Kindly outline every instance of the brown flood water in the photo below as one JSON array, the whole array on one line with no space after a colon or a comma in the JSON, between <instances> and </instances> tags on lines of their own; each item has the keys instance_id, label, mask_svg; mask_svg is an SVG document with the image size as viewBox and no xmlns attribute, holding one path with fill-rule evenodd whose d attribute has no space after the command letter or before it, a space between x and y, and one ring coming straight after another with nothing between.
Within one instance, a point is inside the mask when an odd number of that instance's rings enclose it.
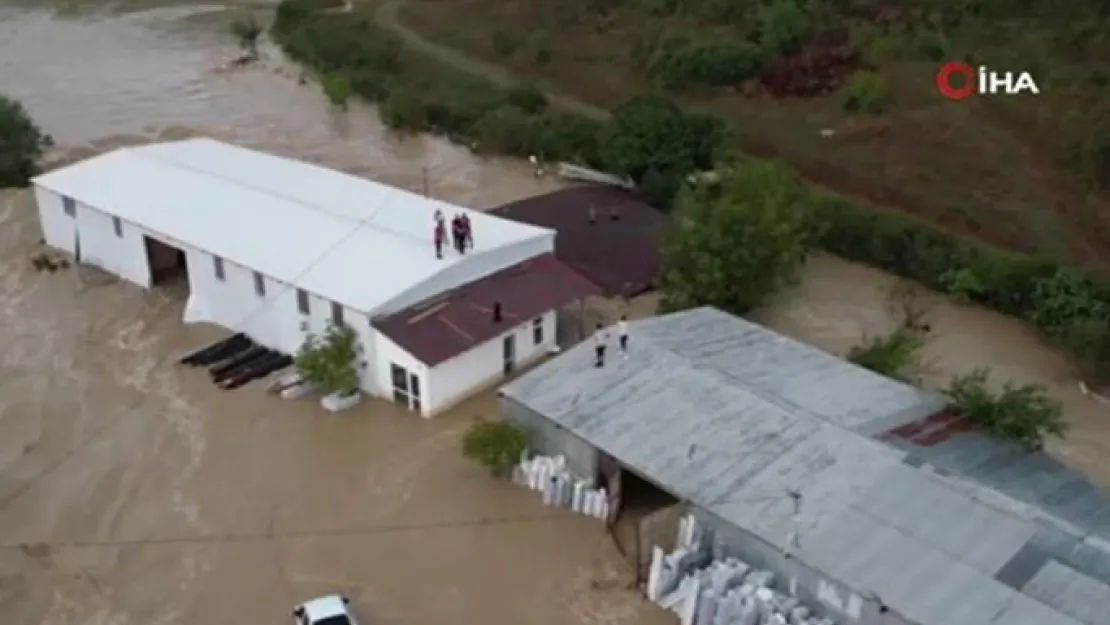
<instances>
[{"instance_id":1,"label":"brown flood water","mask_svg":"<svg viewBox=\"0 0 1110 625\"><path fill-rule=\"evenodd\" d=\"M472 418L496 410L489 393L430 423L375 402L344 416L327 415L310 401L288 402L264 396L257 384L228 394L217 391L202 373L176 367L173 356L220 334L209 329L181 326L182 293L147 293L75 270L49 275L34 272L28 261L40 237L29 193L0 194L0 578L0 613L6 623L61 625L284 623L293 604L321 593L345 592L368 623L663 623L671 620L641 600L599 523L542 507L531 493L494 481L459 457L458 436ZM431 194L480 208L553 189L556 181L535 179L525 163L476 159L460 148L426 136L400 140L387 134L364 106L343 115L329 109L316 87L297 85L298 71L279 61L272 49L260 66L224 73L217 69L236 54L222 7L169 7L136 12L83 5L60 13L0 3L0 90L22 100L60 145L57 156L64 161L131 143L204 134L312 161L420 191L426 178Z\"/></svg>"},{"instance_id":2,"label":"brown flood water","mask_svg":"<svg viewBox=\"0 0 1110 625\"><path fill-rule=\"evenodd\" d=\"M256 384L228 394L215 390L202 373L174 366L173 356L216 336L213 330L180 325L181 293L147 293L73 270L49 276L34 272L27 261L40 237L29 193L0 194L0 574L0 612L5 622L33 625L213 625L286 622L291 604L319 593L345 592L368 621L404 624L443 622L624 625L674 622L638 598L625 566L597 523L543 508L530 493L493 481L458 457L458 436L472 418L496 410L489 393L430 423L373 402L347 415L326 415L311 402L287 402L263 396ZM19 5L0 0L0 90L21 99L59 142L58 158L68 160L130 143L203 134L316 162L416 190L472 206L490 206L555 188L556 181L535 179L526 163L479 159L438 139L390 137L365 106L338 114L270 48L260 66L225 72L218 69L237 52L226 31L227 7L171 6L138 11L98 5ZM939 301L929 316L935 330L927 382L984 364L1016 379L1047 383L1066 402L1075 430L1069 440L1052 447L1062 458L1098 477L1097 461L1110 447L1104 408L1079 394L1063 360L1021 325L981 310L958 308ZM770 325L838 353L891 324L882 301L882 273L824 257L811 264L804 283L765 312Z\"/></svg>"}]
</instances>

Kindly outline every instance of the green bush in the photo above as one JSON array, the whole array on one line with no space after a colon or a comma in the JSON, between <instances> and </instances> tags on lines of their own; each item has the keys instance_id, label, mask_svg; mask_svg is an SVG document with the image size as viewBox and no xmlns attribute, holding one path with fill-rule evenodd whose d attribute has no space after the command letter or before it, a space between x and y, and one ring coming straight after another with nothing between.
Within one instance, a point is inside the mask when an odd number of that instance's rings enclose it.
<instances>
[{"instance_id":1,"label":"green bush","mask_svg":"<svg viewBox=\"0 0 1110 625\"><path fill-rule=\"evenodd\" d=\"M990 389L986 370L977 370L970 374L954 377L944 392L949 397L951 409L997 438L1016 442L1031 451L1041 449L1047 436L1062 436L1066 431L1066 424L1063 418L1061 405L1049 397L1042 387L1031 385L1018 386L1007 382L998 393Z\"/></svg>"},{"instance_id":2,"label":"green bush","mask_svg":"<svg viewBox=\"0 0 1110 625\"><path fill-rule=\"evenodd\" d=\"M0 187L22 187L28 185L31 179L39 172L38 163L52 144L51 138L38 127L20 102L0 94Z\"/></svg>"},{"instance_id":3,"label":"green bush","mask_svg":"<svg viewBox=\"0 0 1110 625\"><path fill-rule=\"evenodd\" d=\"M875 337L864 344L851 348L846 357L850 362L884 376L895 379L910 382L919 365L920 350L925 346L925 336L921 331L904 325L887 336Z\"/></svg>"},{"instance_id":4,"label":"green bush","mask_svg":"<svg viewBox=\"0 0 1110 625\"><path fill-rule=\"evenodd\" d=\"M321 85L325 96L332 105L346 109L352 90L352 85L350 79L344 73L329 73L321 76Z\"/></svg>"},{"instance_id":5,"label":"green bush","mask_svg":"<svg viewBox=\"0 0 1110 625\"><path fill-rule=\"evenodd\" d=\"M378 111L380 119L389 128L394 130L418 132L429 129L429 113L423 100L412 89L404 88L398 88L391 91L379 107Z\"/></svg>"},{"instance_id":6,"label":"green bush","mask_svg":"<svg viewBox=\"0 0 1110 625\"><path fill-rule=\"evenodd\" d=\"M882 75L872 71L860 71L855 73L841 91L842 103L845 110L855 113L878 114L884 109L886 97L886 81Z\"/></svg>"},{"instance_id":7,"label":"green bush","mask_svg":"<svg viewBox=\"0 0 1110 625\"><path fill-rule=\"evenodd\" d=\"M497 30L491 35L490 44L494 52L501 57L511 57L520 47L520 40L513 34L503 30Z\"/></svg>"},{"instance_id":8,"label":"green bush","mask_svg":"<svg viewBox=\"0 0 1110 625\"><path fill-rule=\"evenodd\" d=\"M541 113L547 108L549 103L545 94L535 84L528 82L519 82L509 87L506 93L506 100L508 104L521 110L530 115Z\"/></svg>"},{"instance_id":9,"label":"green bush","mask_svg":"<svg viewBox=\"0 0 1110 625\"><path fill-rule=\"evenodd\" d=\"M810 32L811 26L810 18L805 7L801 5L799 0L773 0L768 4L760 5L756 12L760 44L768 55L773 56L790 54L798 49Z\"/></svg>"},{"instance_id":10,"label":"green bush","mask_svg":"<svg viewBox=\"0 0 1110 625\"><path fill-rule=\"evenodd\" d=\"M759 47L747 41L734 39L694 38L684 35L668 37L660 44L648 60L647 69L648 76L666 88L674 89L697 85L715 87L720 87L736 85L757 75L762 66L762 53Z\"/></svg>"},{"instance_id":11,"label":"green bush","mask_svg":"<svg viewBox=\"0 0 1110 625\"><path fill-rule=\"evenodd\" d=\"M462 441L462 452L465 457L476 462L496 475L504 475L521 460L527 446L527 436L523 430L511 423L502 421L478 421L467 430Z\"/></svg>"},{"instance_id":12,"label":"green bush","mask_svg":"<svg viewBox=\"0 0 1110 625\"><path fill-rule=\"evenodd\" d=\"M353 329L341 324L330 324L322 337L312 334L307 335L295 358L295 367L310 382L323 392L349 394L359 389L357 337Z\"/></svg>"}]
</instances>

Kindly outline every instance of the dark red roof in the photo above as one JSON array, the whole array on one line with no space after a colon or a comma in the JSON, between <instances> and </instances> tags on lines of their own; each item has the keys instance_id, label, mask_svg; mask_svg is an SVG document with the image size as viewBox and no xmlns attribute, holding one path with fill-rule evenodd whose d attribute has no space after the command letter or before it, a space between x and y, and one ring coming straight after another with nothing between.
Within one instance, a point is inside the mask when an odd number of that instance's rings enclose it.
<instances>
[{"instance_id":1,"label":"dark red roof","mask_svg":"<svg viewBox=\"0 0 1110 625\"><path fill-rule=\"evenodd\" d=\"M434 366L489 340L510 329L577 299L602 293L598 287L556 259L553 255L547 254L510 267L394 314L375 319L372 325L427 366ZM493 319L494 302L501 304L502 322L496 323Z\"/></svg>"},{"instance_id":2,"label":"dark red roof","mask_svg":"<svg viewBox=\"0 0 1110 625\"><path fill-rule=\"evenodd\" d=\"M634 296L653 288L660 270L659 235L669 223L668 218L635 193L617 187L600 185L585 185L561 190L511 203L492 210L492 214L557 231L555 253L560 260L603 289L606 295ZM596 223L590 224L589 217L591 207L598 218ZM620 219L614 221L610 218L614 210Z\"/></svg>"}]
</instances>

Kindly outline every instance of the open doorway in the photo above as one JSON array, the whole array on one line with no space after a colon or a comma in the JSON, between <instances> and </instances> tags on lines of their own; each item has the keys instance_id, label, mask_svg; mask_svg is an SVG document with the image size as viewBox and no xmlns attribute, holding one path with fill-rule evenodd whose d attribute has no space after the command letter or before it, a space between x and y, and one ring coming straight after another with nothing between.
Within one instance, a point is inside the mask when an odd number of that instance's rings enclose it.
<instances>
[{"instance_id":1,"label":"open doorway","mask_svg":"<svg viewBox=\"0 0 1110 625\"><path fill-rule=\"evenodd\" d=\"M148 263L153 286L164 286L179 282L183 279L187 279L187 263L184 251L144 235L144 241Z\"/></svg>"},{"instance_id":2,"label":"open doorway","mask_svg":"<svg viewBox=\"0 0 1110 625\"><path fill-rule=\"evenodd\" d=\"M677 530L677 525L683 509L681 501L656 484L609 456L602 454L599 459L599 483L607 489L611 499L611 513L608 529L615 546L626 559L639 582L646 579L652 549L656 544L668 549Z\"/></svg>"}]
</instances>

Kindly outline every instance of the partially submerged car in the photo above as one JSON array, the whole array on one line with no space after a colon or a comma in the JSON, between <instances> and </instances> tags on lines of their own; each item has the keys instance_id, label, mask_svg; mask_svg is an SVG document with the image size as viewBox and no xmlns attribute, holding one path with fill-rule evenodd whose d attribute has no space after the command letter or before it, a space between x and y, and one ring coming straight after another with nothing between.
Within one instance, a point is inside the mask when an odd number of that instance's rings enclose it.
<instances>
[{"instance_id":1,"label":"partially submerged car","mask_svg":"<svg viewBox=\"0 0 1110 625\"><path fill-rule=\"evenodd\" d=\"M295 625L359 625L349 608L349 599L339 595L328 595L308 601L297 606L293 611Z\"/></svg>"}]
</instances>

